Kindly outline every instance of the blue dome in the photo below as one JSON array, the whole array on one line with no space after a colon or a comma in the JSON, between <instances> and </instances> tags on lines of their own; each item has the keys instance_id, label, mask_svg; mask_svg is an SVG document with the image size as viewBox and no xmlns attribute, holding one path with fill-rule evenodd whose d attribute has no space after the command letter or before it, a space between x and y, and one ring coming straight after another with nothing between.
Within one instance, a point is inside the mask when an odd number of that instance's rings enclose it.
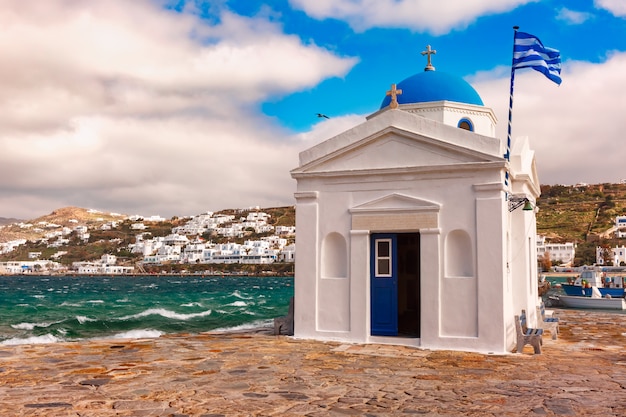
<instances>
[{"instance_id":1,"label":"blue dome","mask_svg":"<svg viewBox=\"0 0 626 417\"><path fill-rule=\"evenodd\" d=\"M397 95L398 104L420 103L446 100L461 103L484 106L484 104L476 90L468 83L461 78L442 72L432 70L419 73L409 77L397 84L397 89L402 89L402 94ZM386 96L381 105L381 109L385 108L391 103L391 96Z\"/></svg>"}]
</instances>

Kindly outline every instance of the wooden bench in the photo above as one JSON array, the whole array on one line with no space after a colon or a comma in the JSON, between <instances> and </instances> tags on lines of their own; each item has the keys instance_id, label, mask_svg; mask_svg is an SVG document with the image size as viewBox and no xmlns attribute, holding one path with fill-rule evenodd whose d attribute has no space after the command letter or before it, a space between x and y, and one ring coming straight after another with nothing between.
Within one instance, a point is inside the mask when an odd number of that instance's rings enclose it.
<instances>
[{"instance_id":1,"label":"wooden bench","mask_svg":"<svg viewBox=\"0 0 626 417\"><path fill-rule=\"evenodd\" d=\"M291 336L294 334L294 297L291 297L287 316L280 317L274 319L274 334L277 335L283 334Z\"/></svg>"},{"instance_id":2,"label":"wooden bench","mask_svg":"<svg viewBox=\"0 0 626 417\"><path fill-rule=\"evenodd\" d=\"M545 304L541 297L539 297L539 305L544 311L544 315L547 317L553 317L554 315L554 310L546 309L545 308Z\"/></svg>"},{"instance_id":3,"label":"wooden bench","mask_svg":"<svg viewBox=\"0 0 626 417\"><path fill-rule=\"evenodd\" d=\"M555 317L547 317L545 310L545 306L542 302L537 308L537 313L538 327L545 330L549 330L551 334L553 340L556 340L558 338L559 328L559 319Z\"/></svg>"},{"instance_id":4,"label":"wooden bench","mask_svg":"<svg viewBox=\"0 0 626 417\"><path fill-rule=\"evenodd\" d=\"M522 316L515 316L515 322L517 337L517 352L522 353L524 345L529 345L533 346L535 354L541 354L542 339L543 329L538 329L528 328L526 324L526 315L524 310L522 310Z\"/></svg>"}]
</instances>

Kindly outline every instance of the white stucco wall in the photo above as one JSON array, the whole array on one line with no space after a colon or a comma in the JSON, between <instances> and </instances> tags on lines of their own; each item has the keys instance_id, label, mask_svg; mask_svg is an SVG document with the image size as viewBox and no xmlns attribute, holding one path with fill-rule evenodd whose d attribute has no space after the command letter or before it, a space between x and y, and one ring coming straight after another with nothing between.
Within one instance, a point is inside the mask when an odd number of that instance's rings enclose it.
<instances>
[{"instance_id":1,"label":"white stucco wall","mask_svg":"<svg viewBox=\"0 0 626 417\"><path fill-rule=\"evenodd\" d=\"M502 353L512 349L515 337L512 317L521 307L532 313L536 299L528 269L532 263L525 252L533 249L534 234L528 246L526 236L517 237L534 225L534 214L528 219L517 220L512 217L528 215L520 211L509 213L506 199L507 191L503 183L506 166L498 139L464 131L402 110L380 111L364 123L300 154L300 167L291 172L297 180L296 205L296 222L298 229L298 257L296 261L295 308L295 337L364 343L373 342L406 344L425 348L465 350ZM378 232L420 232L421 326L419 339L372 336L370 321L370 235ZM323 248L329 236L336 242L339 235L345 242L346 276L327 276ZM446 260L446 243L460 242L470 251L457 261ZM520 183L528 182L534 171L530 172L510 181ZM332 263L339 262L334 256L327 257Z\"/></svg>"}]
</instances>

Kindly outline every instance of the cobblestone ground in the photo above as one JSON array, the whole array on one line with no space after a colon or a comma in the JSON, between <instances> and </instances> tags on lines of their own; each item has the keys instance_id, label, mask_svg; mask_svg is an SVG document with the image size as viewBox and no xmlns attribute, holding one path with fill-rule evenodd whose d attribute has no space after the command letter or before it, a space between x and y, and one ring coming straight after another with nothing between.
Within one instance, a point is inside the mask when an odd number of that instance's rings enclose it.
<instances>
[{"instance_id":1,"label":"cobblestone ground","mask_svg":"<svg viewBox=\"0 0 626 417\"><path fill-rule=\"evenodd\" d=\"M154 339L103 341L42 345L0 346L0 416L347 416L400 416L415 415L438 416L542 416L565 415L626 416L626 314L556 310L555 314L561 319L561 334L556 342L545 336L543 354L534 356L529 345L521 354L497 355L428 350L384 345L354 345L305 341L259 333L180 335Z\"/></svg>"}]
</instances>

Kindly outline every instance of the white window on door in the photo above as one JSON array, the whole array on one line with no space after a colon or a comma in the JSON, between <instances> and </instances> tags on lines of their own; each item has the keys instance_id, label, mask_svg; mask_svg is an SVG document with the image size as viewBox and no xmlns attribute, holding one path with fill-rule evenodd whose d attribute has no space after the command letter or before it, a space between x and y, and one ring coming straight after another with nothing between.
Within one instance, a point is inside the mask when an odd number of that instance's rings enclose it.
<instances>
[{"instance_id":1,"label":"white window on door","mask_svg":"<svg viewBox=\"0 0 626 417\"><path fill-rule=\"evenodd\" d=\"M391 248L392 240L390 239L378 239L375 246L376 250L375 257L376 260L375 265L376 269L375 274L378 277L391 277L392 275L391 264L392 266L392 246Z\"/></svg>"}]
</instances>

